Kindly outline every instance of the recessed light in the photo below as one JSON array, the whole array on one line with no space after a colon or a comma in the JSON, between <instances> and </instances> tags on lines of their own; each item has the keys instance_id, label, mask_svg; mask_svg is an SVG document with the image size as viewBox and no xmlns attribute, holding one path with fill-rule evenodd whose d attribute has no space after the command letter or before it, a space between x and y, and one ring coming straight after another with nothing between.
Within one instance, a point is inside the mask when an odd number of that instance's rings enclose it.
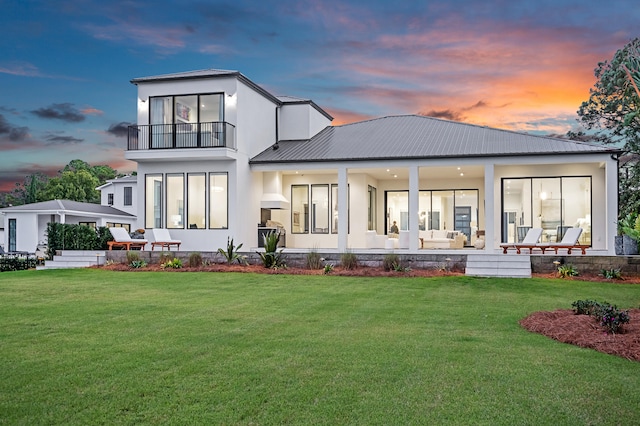
<instances>
[{"instance_id":1,"label":"recessed light","mask_svg":"<svg viewBox=\"0 0 640 426\"><path fill-rule=\"evenodd\" d=\"M390 172L390 169L386 169L387 172Z\"/></svg>"},{"instance_id":2,"label":"recessed light","mask_svg":"<svg viewBox=\"0 0 640 426\"><path fill-rule=\"evenodd\" d=\"M397 174L394 174L393 177L396 178L398 177Z\"/></svg>"},{"instance_id":3,"label":"recessed light","mask_svg":"<svg viewBox=\"0 0 640 426\"><path fill-rule=\"evenodd\" d=\"M461 171L460 176L464 176L464 172L463 174Z\"/></svg>"},{"instance_id":4,"label":"recessed light","mask_svg":"<svg viewBox=\"0 0 640 426\"><path fill-rule=\"evenodd\" d=\"M461 170L461 168L459 167L457 167L457 170Z\"/></svg>"}]
</instances>

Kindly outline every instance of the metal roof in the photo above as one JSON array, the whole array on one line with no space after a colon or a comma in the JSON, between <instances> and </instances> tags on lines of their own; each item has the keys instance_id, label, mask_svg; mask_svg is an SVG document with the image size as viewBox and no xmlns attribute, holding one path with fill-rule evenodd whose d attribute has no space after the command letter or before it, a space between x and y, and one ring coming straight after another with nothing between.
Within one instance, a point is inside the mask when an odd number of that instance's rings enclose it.
<instances>
[{"instance_id":1,"label":"metal roof","mask_svg":"<svg viewBox=\"0 0 640 426\"><path fill-rule=\"evenodd\" d=\"M620 152L619 150L588 143L533 135L416 115L403 115L386 117L338 126L329 126L308 140L288 141L279 141L277 149L269 148L252 159L251 164L311 161L341 161L395 159L413 159L502 156L537 155Z\"/></svg>"},{"instance_id":2,"label":"metal roof","mask_svg":"<svg viewBox=\"0 0 640 426\"><path fill-rule=\"evenodd\" d=\"M57 211L85 213L96 215L103 215L122 216L133 217L135 216L112 207L98 204L65 200L51 200L47 201L34 203L18 206L9 207L0 209L2 211L25 212L33 212L37 211L42 212Z\"/></svg>"}]
</instances>

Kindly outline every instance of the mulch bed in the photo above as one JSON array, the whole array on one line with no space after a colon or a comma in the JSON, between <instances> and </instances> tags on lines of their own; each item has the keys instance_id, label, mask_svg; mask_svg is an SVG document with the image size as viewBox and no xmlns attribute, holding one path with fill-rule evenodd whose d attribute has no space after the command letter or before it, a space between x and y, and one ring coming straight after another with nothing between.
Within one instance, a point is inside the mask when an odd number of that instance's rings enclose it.
<instances>
[{"instance_id":1,"label":"mulch bed","mask_svg":"<svg viewBox=\"0 0 640 426\"><path fill-rule=\"evenodd\" d=\"M629 309L630 322L623 325L621 333L613 334L606 334L593 317L586 315L577 315L571 310L558 310L550 312L536 312L521 320L520 324L527 330L544 335L558 341L596 350L605 353L622 357L631 360L640 361L640 309Z\"/></svg>"},{"instance_id":2,"label":"mulch bed","mask_svg":"<svg viewBox=\"0 0 640 426\"><path fill-rule=\"evenodd\" d=\"M561 342L567 343L640 362L640 309L629 309L630 322L624 325L621 333L607 335L592 317L585 315L575 315L572 310L558 310L551 312L542 311L533 313L520 321L521 326L530 331L541 334ZM267 269L261 265L213 264L196 268L184 267L180 269L163 269L167 272L228 272L303 275L322 275L324 271L291 267L276 269ZM386 271L379 267L360 267L350 270L335 266L329 275L371 277L422 277L461 276L463 272L434 269L413 269L406 272ZM626 277L622 280L608 280L598 275L584 275L565 279L585 281L604 282L615 284L640 284L640 277ZM124 264L116 264L97 267L103 269L118 271L163 271L159 264L152 264L140 269L134 269ZM557 278L557 274L533 274L534 277L545 278Z\"/></svg>"}]
</instances>

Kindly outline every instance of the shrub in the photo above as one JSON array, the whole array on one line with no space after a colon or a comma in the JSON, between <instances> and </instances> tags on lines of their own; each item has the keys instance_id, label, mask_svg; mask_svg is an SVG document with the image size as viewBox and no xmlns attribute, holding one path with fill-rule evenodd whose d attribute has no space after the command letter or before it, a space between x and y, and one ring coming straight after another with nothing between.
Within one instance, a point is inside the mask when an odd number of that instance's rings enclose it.
<instances>
[{"instance_id":1,"label":"shrub","mask_svg":"<svg viewBox=\"0 0 640 426\"><path fill-rule=\"evenodd\" d=\"M622 275L620 269L610 268L612 269L602 269L601 271L601 275L606 279L622 279Z\"/></svg>"},{"instance_id":2,"label":"shrub","mask_svg":"<svg viewBox=\"0 0 640 426\"><path fill-rule=\"evenodd\" d=\"M140 260L139 253L137 252L131 251L127 251L126 256L127 260L127 264L130 264L135 261L139 261Z\"/></svg>"},{"instance_id":3,"label":"shrub","mask_svg":"<svg viewBox=\"0 0 640 426\"><path fill-rule=\"evenodd\" d=\"M600 309L601 304L599 302L591 300L577 300L572 303L572 306L576 315L594 315L596 311Z\"/></svg>"},{"instance_id":4,"label":"shrub","mask_svg":"<svg viewBox=\"0 0 640 426\"><path fill-rule=\"evenodd\" d=\"M333 264L328 263L324 265L323 272L324 274L328 274L332 272L334 267Z\"/></svg>"},{"instance_id":5,"label":"shrub","mask_svg":"<svg viewBox=\"0 0 640 426\"><path fill-rule=\"evenodd\" d=\"M602 307L599 313L600 315L600 325L604 327L607 332L614 334L621 331L622 325L629 322L629 315L628 311L623 311L618 309L616 305L608 305Z\"/></svg>"},{"instance_id":6,"label":"shrub","mask_svg":"<svg viewBox=\"0 0 640 426\"><path fill-rule=\"evenodd\" d=\"M306 254L306 267L309 269L315 270L320 269L323 267L323 262L324 260L316 250L315 249Z\"/></svg>"},{"instance_id":7,"label":"shrub","mask_svg":"<svg viewBox=\"0 0 640 426\"><path fill-rule=\"evenodd\" d=\"M341 263L342 267L348 270L351 270L357 268L358 264L357 257L354 253L348 251L346 252L341 254Z\"/></svg>"},{"instance_id":8,"label":"shrub","mask_svg":"<svg viewBox=\"0 0 640 426\"><path fill-rule=\"evenodd\" d=\"M560 265L558 268L558 275L560 278L564 278L576 276L578 275L578 272L573 265L568 264L566 265Z\"/></svg>"},{"instance_id":9,"label":"shrub","mask_svg":"<svg viewBox=\"0 0 640 426\"><path fill-rule=\"evenodd\" d=\"M400 268L400 259L398 255L393 253L389 253L384 256L383 261L383 269L386 271L396 271L399 266Z\"/></svg>"},{"instance_id":10,"label":"shrub","mask_svg":"<svg viewBox=\"0 0 640 426\"><path fill-rule=\"evenodd\" d=\"M188 262L188 266L193 268L202 266L203 264L202 257L201 253L197 252L191 252L189 256Z\"/></svg>"},{"instance_id":11,"label":"shrub","mask_svg":"<svg viewBox=\"0 0 640 426\"><path fill-rule=\"evenodd\" d=\"M171 260L169 260L163 263L162 263L161 267L164 269L170 268L171 269L179 269L183 267L182 261L178 258L174 258Z\"/></svg>"},{"instance_id":12,"label":"shrub","mask_svg":"<svg viewBox=\"0 0 640 426\"><path fill-rule=\"evenodd\" d=\"M237 246L234 245L234 240L227 237L227 247L226 251L220 247L218 251L225 259L228 264L232 264L235 260L240 264L247 264L246 257L239 254L238 251L243 245L242 243Z\"/></svg>"},{"instance_id":13,"label":"shrub","mask_svg":"<svg viewBox=\"0 0 640 426\"><path fill-rule=\"evenodd\" d=\"M162 252L160 255L158 263L161 265L173 260L175 256L171 253L170 252L166 253Z\"/></svg>"},{"instance_id":14,"label":"shrub","mask_svg":"<svg viewBox=\"0 0 640 426\"><path fill-rule=\"evenodd\" d=\"M622 330L622 325L629 322L629 312L625 311L619 310L616 305L612 305L606 302L602 302L602 303L590 300L579 300L572 303L572 305L576 314L586 314L594 317L605 330L608 333L616 333Z\"/></svg>"},{"instance_id":15,"label":"shrub","mask_svg":"<svg viewBox=\"0 0 640 426\"><path fill-rule=\"evenodd\" d=\"M48 250L47 256L52 259L58 250L103 250L107 249L107 242L113 239L107 228L101 227L95 229L89 226L74 224L48 223L46 231Z\"/></svg>"}]
</instances>

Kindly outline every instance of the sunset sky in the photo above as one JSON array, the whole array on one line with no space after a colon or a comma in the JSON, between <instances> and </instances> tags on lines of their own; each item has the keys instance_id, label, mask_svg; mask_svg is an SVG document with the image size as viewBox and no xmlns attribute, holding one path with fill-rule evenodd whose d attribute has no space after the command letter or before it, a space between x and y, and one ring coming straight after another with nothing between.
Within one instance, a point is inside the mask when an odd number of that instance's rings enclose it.
<instances>
[{"instance_id":1,"label":"sunset sky","mask_svg":"<svg viewBox=\"0 0 640 426\"><path fill-rule=\"evenodd\" d=\"M136 87L129 82L137 77L210 68L237 70L272 93L311 99L335 117L334 125L387 115L419 114L539 134L563 134L577 126L576 111L595 82L593 71L599 61L609 60L629 40L640 35L640 8L635 0L586 1L562 0L501 1L469 0L391 2L387 0L347 1L243 1L83 0L61 1L0 0L0 54L0 191L7 190L36 170L51 175L76 157L92 164L108 164L122 172L135 170L135 164L124 160L127 126L136 119Z\"/></svg>"}]
</instances>

